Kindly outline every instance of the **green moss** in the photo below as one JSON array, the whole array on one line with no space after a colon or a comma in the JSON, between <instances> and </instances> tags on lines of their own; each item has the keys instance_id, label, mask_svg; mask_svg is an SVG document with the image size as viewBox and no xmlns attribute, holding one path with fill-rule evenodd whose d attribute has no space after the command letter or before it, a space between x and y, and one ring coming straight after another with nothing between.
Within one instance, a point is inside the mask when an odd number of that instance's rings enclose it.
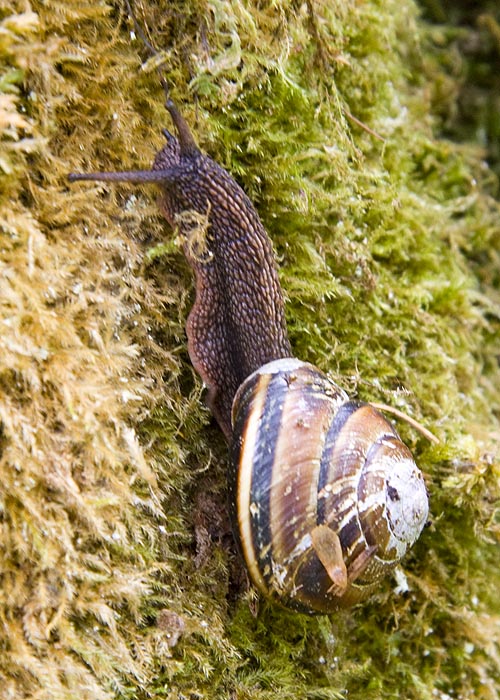
<instances>
[{"instance_id":1,"label":"green moss","mask_svg":"<svg viewBox=\"0 0 500 700\"><path fill-rule=\"evenodd\" d=\"M120 3L33 2L31 8L11 0L0 12L0 629L0 677L6 698L230 698L234 699L500 697L499 523L499 439L500 233L497 177L484 161L482 131L460 116L462 74L452 72L458 56L483 76L495 74L495 17L482 20L491 48L464 59L463 29L425 25L412 2L245 3L237 2L138 3L139 18L165 56L164 75L203 147L239 180L258 207L277 251L295 354L328 370L352 395L390 403L418 419L441 439L432 446L406 425L398 426L424 470L430 494L432 523L406 560L398 579L387 581L371 602L331 617L307 618L272 606L249 591L232 543L225 500L225 444L203 404L202 389L187 356L184 326L194 293L188 266L158 214L152 190L66 183L67 171L147 167L162 142L161 127L168 125L154 65L141 70L141 42L133 42ZM443 139L444 135L470 139L462 144Z\"/></svg>"},{"instance_id":2,"label":"green moss","mask_svg":"<svg viewBox=\"0 0 500 700\"><path fill-rule=\"evenodd\" d=\"M500 151L499 84L498 71L500 64L500 14L497 2L486 0L472 4L465 2L448 3L437 0L423 0L422 4L428 17L435 25L428 35L428 55L429 65L438 64L440 75L434 86L434 112L439 117L443 133L455 139L473 141L483 152L491 168L498 176L500 167Z\"/></svg>"}]
</instances>

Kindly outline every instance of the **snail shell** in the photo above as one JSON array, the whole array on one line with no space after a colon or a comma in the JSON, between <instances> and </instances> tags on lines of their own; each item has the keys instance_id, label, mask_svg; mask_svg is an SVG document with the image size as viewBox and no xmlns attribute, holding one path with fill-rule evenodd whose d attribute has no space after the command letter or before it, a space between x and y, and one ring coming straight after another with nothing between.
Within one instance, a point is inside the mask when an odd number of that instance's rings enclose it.
<instances>
[{"instance_id":1,"label":"snail shell","mask_svg":"<svg viewBox=\"0 0 500 700\"><path fill-rule=\"evenodd\" d=\"M350 401L344 391L313 365L291 358L273 361L256 371L239 388L233 404L233 436L230 481L233 522L241 550L253 582L261 592L287 606L306 612L326 612L360 601L374 589L381 578L396 565L421 532L428 515L427 495L422 475L394 428L379 412L368 404Z\"/></svg>"}]
</instances>

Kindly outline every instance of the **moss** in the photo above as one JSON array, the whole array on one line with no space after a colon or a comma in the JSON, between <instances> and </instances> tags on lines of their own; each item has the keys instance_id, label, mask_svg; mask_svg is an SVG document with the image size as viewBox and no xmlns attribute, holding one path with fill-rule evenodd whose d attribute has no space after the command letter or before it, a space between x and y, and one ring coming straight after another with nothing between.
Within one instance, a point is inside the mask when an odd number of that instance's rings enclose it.
<instances>
[{"instance_id":1,"label":"moss","mask_svg":"<svg viewBox=\"0 0 500 700\"><path fill-rule=\"evenodd\" d=\"M122 186L66 185L67 171L147 167L162 142L160 128L166 124L162 93L152 62L141 71L141 44L133 41L121 4L9 1L0 11L0 347L0 676L6 698L264 698L500 697L500 599L498 593L499 412L499 207L496 175L485 161L482 138L457 117L454 129L447 120L463 97L462 78L449 68L464 51L454 26L425 24L412 2L217 2L137 3L138 16L164 54L166 79L204 148L237 177L257 205L278 253L292 341L297 355L323 366L352 394L392 404L431 427L441 444L429 445L406 425L399 426L426 474L433 520L395 579L386 583L371 602L328 618L295 615L259 600L247 586L232 544L225 504L225 446L202 401L202 388L187 358L184 325L194 294L189 270L156 211L154 192ZM497 53L493 43L472 67L493 72ZM496 25L491 18L483 25L494 43Z\"/></svg>"},{"instance_id":2,"label":"moss","mask_svg":"<svg viewBox=\"0 0 500 700\"><path fill-rule=\"evenodd\" d=\"M440 120L443 133L456 139L473 141L484 153L492 169L498 177L500 169L500 152L499 85L498 71L500 64L500 16L498 4L489 0L474 3L464 2L451 3L432 0L422 0L426 15L435 27L428 33L429 64L437 63L440 68L440 78L435 84L434 103L433 108Z\"/></svg>"}]
</instances>

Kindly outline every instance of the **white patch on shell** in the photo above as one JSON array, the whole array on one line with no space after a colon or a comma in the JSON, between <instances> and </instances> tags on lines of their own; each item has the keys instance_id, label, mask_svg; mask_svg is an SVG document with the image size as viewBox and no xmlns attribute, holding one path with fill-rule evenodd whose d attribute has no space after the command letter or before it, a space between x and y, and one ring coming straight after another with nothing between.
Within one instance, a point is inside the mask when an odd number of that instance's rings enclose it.
<instances>
[{"instance_id":1,"label":"white patch on shell","mask_svg":"<svg viewBox=\"0 0 500 700\"><path fill-rule=\"evenodd\" d=\"M277 374L280 372L285 372L294 371L298 369L306 363L296 358L291 357L289 358L284 358L272 361L262 366L251 375L244 381L249 381L250 377L257 375L271 374L272 375Z\"/></svg>"},{"instance_id":2,"label":"white patch on shell","mask_svg":"<svg viewBox=\"0 0 500 700\"><path fill-rule=\"evenodd\" d=\"M385 474L385 491L379 491L374 481L368 480L365 484L365 491L358 503L359 512L363 513L384 506L380 516L385 522L389 537L384 549L377 552L378 557L386 562L400 560L409 548L418 538L428 517L428 500L423 477L413 459L401 455L394 440L383 440L379 442L391 451L378 460L371 461L368 468L375 474ZM367 490L371 482L372 489Z\"/></svg>"},{"instance_id":3,"label":"white patch on shell","mask_svg":"<svg viewBox=\"0 0 500 700\"><path fill-rule=\"evenodd\" d=\"M428 516L428 500L423 476L413 460L407 459L396 460L394 467L388 474L386 479L387 507L387 515L393 536L405 548L413 544L421 533Z\"/></svg>"},{"instance_id":4,"label":"white patch on shell","mask_svg":"<svg viewBox=\"0 0 500 700\"><path fill-rule=\"evenodd\" d=\"M272 584L273 588L279 592L284 590L285 588L286 579L289 573L287 567L279 564L273 559L271 563L272 569Z\"/></svg>"},{"instance_id":5,"label":"white patch on shell","mask_svg":"<svg viewBox=\"0 0 500 700\"><path fill-rule=\"evenodd\" d=\"M252 517L256 517L259 513L260 509L258 504L254 502L252 502L251 504L250 502L249 510L250 514Z\"/></svg>"},{"instance_id":6,"label":"white patch on shell","mask_svg":"<svg viewBox=\"0 0 500 700\"><path fill-rule=\"evenodd\" d=\"M312 547L312 543L310 534L305 534L295 546L288 556L286 560L287 565L292 562L295 558L299 556Z\"/></svg>"}]
</instances>

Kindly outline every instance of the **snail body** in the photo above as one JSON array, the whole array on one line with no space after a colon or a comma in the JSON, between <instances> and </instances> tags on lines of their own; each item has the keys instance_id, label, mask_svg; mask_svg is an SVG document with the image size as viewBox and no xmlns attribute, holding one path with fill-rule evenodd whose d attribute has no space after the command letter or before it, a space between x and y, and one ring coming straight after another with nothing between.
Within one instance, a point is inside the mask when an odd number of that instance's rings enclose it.
<instances>
[{"instance_id":1,"label":"snail body","mask_svg":"<svg viewBox=\"0 0 500 700\"><path fill-rule=\"evenodd\" d=\"M153 182L161 186L160 209L170 224L178 227L185 242L183 250L196 278L196 298L187 323L188 349L192 363L208 388L208 404L230 444L229 492L233 528L251 579L261 592L284 605L307 613L326 612L363 600L398 562L422 531L429 510L424 482L411 454L389 422L373 406L353 401L318 368L293 358L285 324L284 303L270 240L249 198L227 172L198 149L184 119L169 100L167 106L177 130L178 138L164 130L167 142L155 159L152 170L69 175L70 180ZM200 251L191 244L188 212L206 218L206 234Z\"/></svg>"},{"instance_id":2,"label":"snail body","mask_svg":"<svg viewBox=\"0 0 500 700\"><path fill-rule=\"evenodd\" d=\"M69 175L70 180L126 181L141 184L153 182L162 188L158 206L171 226L178 229L186 258L195 275L196 283L196 298L187 322L188 349L191 361L208 389L207 403L228 440L231 435L231 407L236 390L247 376L264 364L274 359L292 355L286 328L283 298L275 263L272 244L250 200L231 176L197 147L186 122L170 99L166 105L177 129L178 139L165 129L166 144L156 155L152 169L147 171L109 172ZM208 229L205 239L200 246L193 245L193 226L188 217L183 217L189 211L207 219Z\"/></svg>"}]
</instances>

